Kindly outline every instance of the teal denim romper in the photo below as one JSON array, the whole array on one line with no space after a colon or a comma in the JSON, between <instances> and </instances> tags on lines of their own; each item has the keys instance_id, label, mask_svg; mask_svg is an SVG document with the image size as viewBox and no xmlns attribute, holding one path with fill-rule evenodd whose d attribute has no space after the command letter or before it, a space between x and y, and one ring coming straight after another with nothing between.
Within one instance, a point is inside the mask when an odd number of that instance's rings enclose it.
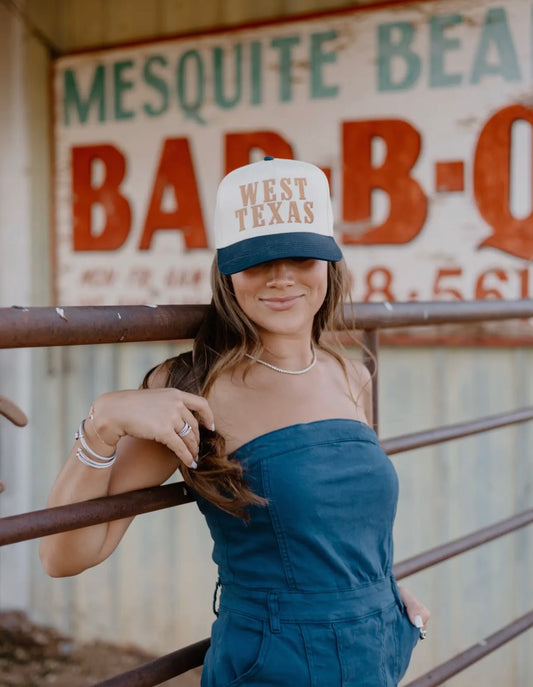
<instances>
[{"instance_id":1,"label":"teal denim romper","mask_svg":"<svg viewBox=\"0 0 533 687\"><path fill-rule=\"evenodd\" d=\"M381 449L375 432L364 423L349 419L328 419L287 427L264 434L246 443L232 455L242 463L251 489L269 499L266 507L251 507L248 522L229 515L202 499L198 499L214 540L213 558L219 568L220 600L202 675L201 687L396 687L406 670L420 632L409 621L392 573L393 555L392 533L398 495L398 479L393 465Z\"/></svg>"}]
</instances>

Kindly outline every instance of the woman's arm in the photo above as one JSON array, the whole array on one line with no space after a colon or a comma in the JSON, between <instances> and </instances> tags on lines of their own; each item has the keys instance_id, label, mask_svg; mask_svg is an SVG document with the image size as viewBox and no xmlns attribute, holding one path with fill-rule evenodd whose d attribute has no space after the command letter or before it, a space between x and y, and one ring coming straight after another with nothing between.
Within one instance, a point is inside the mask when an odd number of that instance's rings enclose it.
<instances>
[{"instance_id":1,"label":"woman's arm","mask_svg":"<svg viewBox=\"0 0 533 687\"><path fill-rule=\"evenodd\" d=\"M85 440L92 451L105 456L112 455L116 446L117 458L111 468L97 469L83 464L75 455L81 444L77 439L64 466L52 488L47 505L53 507L157 485L169 478L178 466L178 459L191 468L198 454L199 438L198 422L193 412L197 414L202 424L212 430L214 423L212 412L204 398L171 388L150 388L107 393L99 397L94 404L94 417L84 423ZM103 561L114 551L133 518L124 519L48 536L41 539L39 552L45 570L52 576L67 576L76 574ZM193 430L182 439L178 433L187 421Z\"/></svg>"}]
</instances>

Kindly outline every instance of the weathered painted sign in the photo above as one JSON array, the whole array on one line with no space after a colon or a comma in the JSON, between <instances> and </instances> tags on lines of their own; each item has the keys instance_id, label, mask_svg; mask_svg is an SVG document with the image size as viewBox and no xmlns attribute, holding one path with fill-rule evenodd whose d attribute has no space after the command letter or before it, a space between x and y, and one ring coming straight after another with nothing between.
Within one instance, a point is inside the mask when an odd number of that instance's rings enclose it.
<instances>
[{"instance_id":1,"label":"weathered painted sign","mask_svg":"<svg viewBox=\"0 0 533 687\"><path fill-rule=\"evenodd\" d=\"M306 160L321 166L330 178L338 238L353 278L353 297L357 300L519 299L533 296L532 128L533 124L533 1L436 0L338 12L313 18L72 55L56 60L54 72L55 116L55 286L59 304L206 302L209 298L209 270L213 255L212 218L217 184L225 172L267 154ZM527 322L518 324L522 335L533 333Z\"/></svg>"}]
</instances>

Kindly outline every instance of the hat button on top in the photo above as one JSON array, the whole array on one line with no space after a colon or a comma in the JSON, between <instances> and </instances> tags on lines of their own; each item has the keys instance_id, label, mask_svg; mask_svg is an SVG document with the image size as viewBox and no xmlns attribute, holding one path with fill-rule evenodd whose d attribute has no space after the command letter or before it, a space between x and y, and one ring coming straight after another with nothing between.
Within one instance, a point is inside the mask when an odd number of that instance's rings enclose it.
<instances>
[{"instance_id":1,"label":"hat button on top","mask_svg":"<svg viewBox=\"0 0 533 687\"><path fill-rule=\"evenodd\" d=\"M269 161L274 160L274 157L272 156L265 156L264 159L264 161Z\"/></svg>"}]
</instances>

